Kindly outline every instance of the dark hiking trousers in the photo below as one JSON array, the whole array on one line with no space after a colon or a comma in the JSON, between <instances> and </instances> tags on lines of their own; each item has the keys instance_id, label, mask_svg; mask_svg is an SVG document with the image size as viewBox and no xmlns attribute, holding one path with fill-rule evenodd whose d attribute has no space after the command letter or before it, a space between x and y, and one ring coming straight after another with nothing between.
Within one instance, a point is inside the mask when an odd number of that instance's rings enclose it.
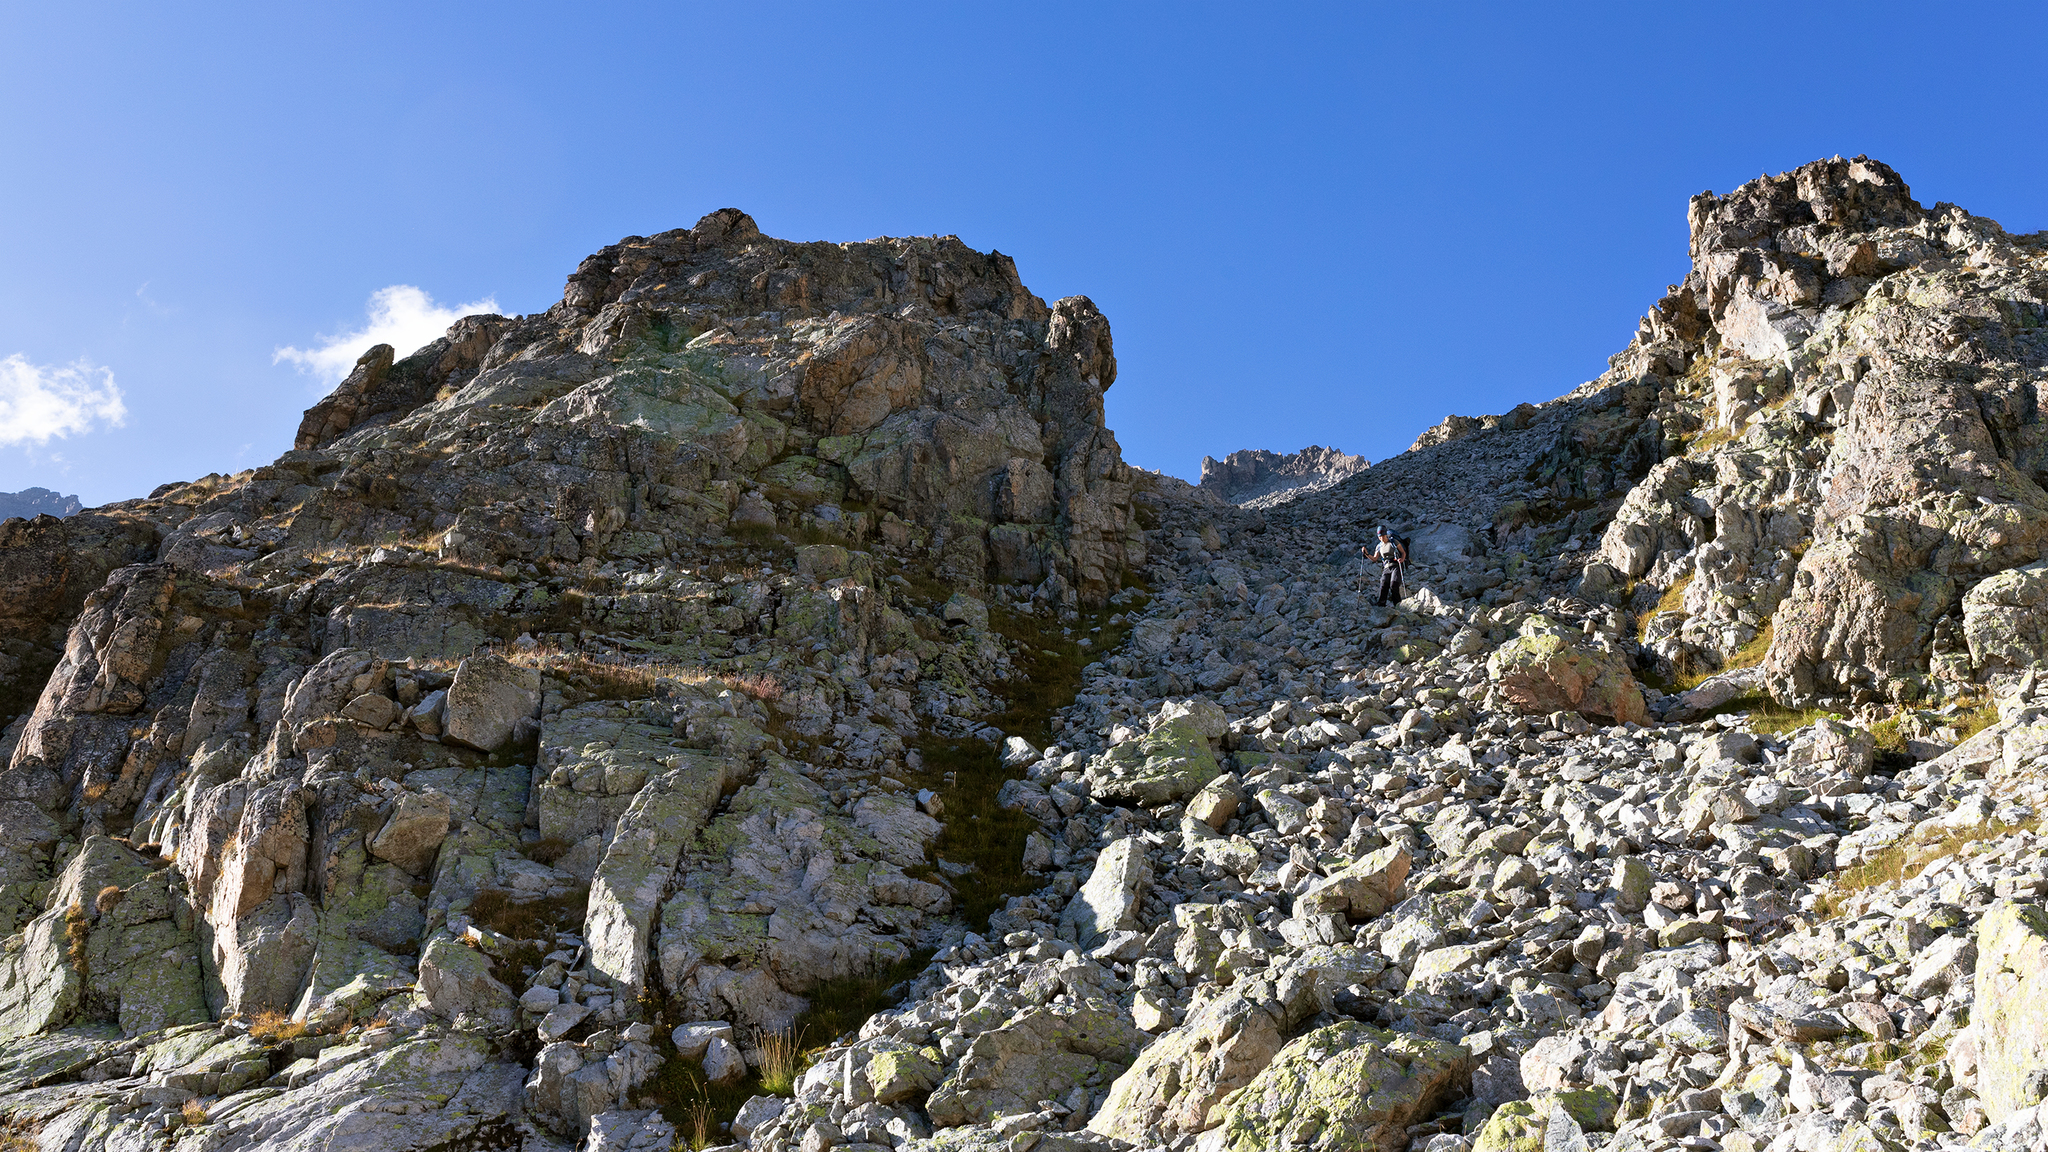
<instances>
[{"instance_id":1,"label":"dark hiking trousers","mask_svg":"<svg viewBox=\"0 0 2048 1152\"><path fill-rule=\"evenodd\" d=\"M1385 564L1383 568L1378 597L1378 604L1383 607L1391 601L1398 602L1402 597L1402 587L1401 564Z\"/></svg>"}]
</instances>

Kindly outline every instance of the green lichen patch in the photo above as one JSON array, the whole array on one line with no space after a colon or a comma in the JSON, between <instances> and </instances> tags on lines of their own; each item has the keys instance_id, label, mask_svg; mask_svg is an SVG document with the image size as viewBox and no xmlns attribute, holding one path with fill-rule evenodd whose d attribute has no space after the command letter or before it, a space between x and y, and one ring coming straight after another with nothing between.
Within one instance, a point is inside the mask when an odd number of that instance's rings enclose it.
<instances>
[{"instance_id":1,"label":"green lichen patch","mask_svg":"<svg viewBox=\"0 0 2048 1152\"><path fill-rule=\"evenodd\" d=\"M1469 1070L1470 1055L1460 1046L1411 1034L1389 1032L1350 1021L1318 1029L1289 1043L1225 1110L1223 1147L1232 1152L1259 1152L1278 1147L1330 1152L1396 1151L1407 1146L1406 1128L1432 1112Z\"/></svg>"}]
</instances>

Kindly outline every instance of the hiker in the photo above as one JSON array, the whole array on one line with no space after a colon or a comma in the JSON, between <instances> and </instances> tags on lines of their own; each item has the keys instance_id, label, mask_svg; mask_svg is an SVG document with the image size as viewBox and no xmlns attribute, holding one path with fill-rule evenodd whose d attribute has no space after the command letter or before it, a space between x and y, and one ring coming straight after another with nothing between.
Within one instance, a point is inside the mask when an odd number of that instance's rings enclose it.
<instances>
[{"instance_id":1,"label":"hiker","mask_svg":"<svg viewBox=\"0 0 2048 1152\"><path fill-rule=\"evenodd\" d=\"M1378 604L1383 607L1391 601L1398 603L1402 596L1403 573L1409 556L1404 543L1393 536L1385 526L1379 526L1377 533L1377 547L1361 546L1361 552L1367 560L1375 560L1383 566L1378 596Z\"/></svg>"}]
</instances>

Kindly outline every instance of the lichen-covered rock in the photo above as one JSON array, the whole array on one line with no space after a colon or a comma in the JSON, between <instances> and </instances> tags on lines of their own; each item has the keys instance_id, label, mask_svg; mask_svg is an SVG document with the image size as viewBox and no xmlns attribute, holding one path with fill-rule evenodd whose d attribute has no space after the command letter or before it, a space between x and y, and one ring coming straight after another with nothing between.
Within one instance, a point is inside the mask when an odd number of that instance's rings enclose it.
<instances>
[{"instance_id":1,"label":"lichen-covered rock","mask_svg":"<svg viewBox=\"0 0 2048 1152\"><path fill-rule=\"evenodd\" d=\"M651 961L649 946L663 898L672 882L677 859L712 813L734 768L723 756L683 753L668 761L676 766L646 781L620 818L591 885L584 930L591 950L591 967L630 995L637 995L647 984Z\"/></svg>"},{"instance_id":2,"label":"lichen-covered rock","mask_svg":"<svg viewBox=\"0 0 2048 1152\"><path fill-rule=\"evenodd\" d=\"M865 1075L876 1102L882 1104L894 1104L931 1091L937 1087L945 1073L941 1055L932 1048L912 1048L906 1045L884 1048L872 1054L865 1068Z\"/></svg>"},{"instance_id":3,"label":"lichen-covered rock","mask_svg":"<svg viewBox=\"0 0 2048 1152\"><path fill-rule=\"evenodd\" d=\"M400 795L384 825L369 842L368 850L371 855L390 862L413 875L424 875L431 865L449 828L451 807L448 797L438 794L408 793Z\"/></svg>"},{"instance_id":4,"label":"lichen-covered rock","mask_svg":"<svg viewBox=\"0 0 2048 1152\"><path fill-rule=\"evenodd\" d=\"M1064 1005L1032 1010L997 1028L976 1036L956 1066L933 1091L925 1106L934 1126L947 1127L991 1119L998 1115L1033 1109L1039 1100L1063 1098L1077 1087L1103 1085L1116 1077L1151 1039L1121 1015L1097 1007Z\"/></svg>"},{"instance_id":5,"label":"lichen-covered rock","mask_svg":"<svg viewBox=\"0 0 2048 1152\"><path fill-rule=\"evenodd\" d=\"M1428 1115L1459 1090L1461 1078L1470 1072L1470 1055L1456 1045L1410 1034L1392 1033L1350 1021L1315 1030L1287 1044L1227 1108L1222 1121L1223 1147L1231 1152L1258 1152L1277 1147L1395 1152L1407 1146L1406 1127Z\"/></svg>"},{"instance_id":6,"label":"lichen-covered rock","mask_svg":"<svg viewBox=\"0 0 2048 1152\"><path fill-rule=\"evenodd\" d=\"M451 1019L466 1014L475 1014L503 1025L510 1022L515 999L511 991L496 979L487 956L443 933L429 939L420 953L418 987L432 1010Z\"/></svg>"},{"instance_id":7,"label":"lichen-covered rock","mask_svg":"<svg viewBox=\"0 0 2048 1152\"><path fill-rule=\"evenodd\" d=\"M697 1016L730 1020L745 1028L771 1031L787 1027L806 1004L801 995L821 980L865 974L910 954L901 934L883 931L862 910L884 903L905 924L921 923L925 910L947 907L942 887L904 875L885 845L832 803L829 794L780 757L770 756L767 763L705 826L674 868L675 889L662 903L655 949L663 986ZM896 838L893 850L908 851L910 843Z\"/></svg>"},{"instance_id":8,"label":"lichen-covered rock","mask_svg":"<svg viewBox=\"0 0 2048 1152\"><path fill-rule=\"evenodd\" d=\"M1402 845L1389 845L1366 855L1320 882L1303 895L1297 903L1298 911L1316 913L1341 913L1354 920L1370 919L1384 913L1397 902L1412 865L1412 855Z\"/></svg>"},{"instance_id":9,"label":"lichen-covered rock","mask_svg":"<svg viewBox=\"0 0 2048 1152\"><path fill-rule=\"evenodd\" d=\"M2015 669L2036 665L2048 658L2048 613L2042 609L2048 602L2048 560L1998 572L1974 584L1962 597L1963 631L1972 662L1980 669Z\"/></svg>"},{"instance_id":10,"label":"lichen-covered rock","mask_svg":"<svg viewBox=\"0 0 2048 1152\"><path fill-rule=\"evenodd\" d=\"M1105 1102L1088 1124L1090 1131L1134 1143L1152 1143L1212 1128L1212 1110L1228 1094L1249 1084L1283 1046L1282 1023L1267 1005L1255 1003L1236 993L1227 993L1209 1002L1182 1024L1143 1048L1129 1069L1116 1079Z\"/></svg>"},{"instance_id":11,"label":"lichen-covered rock","mask_svg":"<svg viewBox=\"0 0 2048 1152\"><path fill-rule=\"evenodd\" d=\"M2040 1101L2030 1083L2048 1069L2048 912L2038 906L2001 901L1986 914L1979 928L1974 986L1976 998L1970 1021L1976 1039L1979 1074L1978 1095L1994 1123Z\"/></svg>"},{"instance_id":12,"label":"lichen-covered rock","mask_svg":"<svg viewBox=\"0 0 2048 1152\"><path fill-rule=\"evenodd\" d=\"M1598 1087L1571 1091L1541 1092L1527 1099L1508 1102L1496 1109L1473 1141L1472 1152L1543 1152L1550 1148L1584 1146L1584 1132L1611 1130L1618 1105L1613 1092Z\"/></svg>"},{"instance_id":13,"label":"lichen-covered rock","mask_svg":"<svg viewBox=\"0 0 2048 1152\"><path fill-rule=\"evenodd\" d=\"M1117 745L1090 762L1085 775L1093 795L1103 800L1153 807L1190 797L1222 772L1202 720L1185 716L1166 721L1141 738Z\"/></svg>"},{"instance_id":14,"label":"lichen-covered rock","mask_svg":"<svg viewBox=\"0 0 2048 1152\"><path fill-rule=\"evenodd\" d=\"M1640 687L1620 654L1574 642L1563 629L1543 616L1532 616L1522 624L1518 638L1498 648L1488 660L1488 673L1501 695L1525 712L1543 714L1572 710L1586 716L1608 719L1616 723L1644 722L1648 710Z\"/></svg>"}]
</instances>

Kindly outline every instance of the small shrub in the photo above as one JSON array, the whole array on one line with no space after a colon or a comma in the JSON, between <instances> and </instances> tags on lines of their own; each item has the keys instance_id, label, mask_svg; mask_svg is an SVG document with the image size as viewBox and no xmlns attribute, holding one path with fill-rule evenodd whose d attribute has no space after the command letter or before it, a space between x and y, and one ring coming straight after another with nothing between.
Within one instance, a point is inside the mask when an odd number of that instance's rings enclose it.
<instances>
[{"instance_id":1,"label":"small shrub","mask_svg":"<svg viewBox=\"0 0 2048 1152\"><path fill-rule=\"evenodd\" d=\"M1901 717L1895 714L1873 724L1868 729L1875 741L1875 747L1878 752L1904 754L1906 750L1906 738L1901 725Z\"/></svg>"},{"instance_id":2,"label":"small shrub","mask_svg":"<svg viewBox=\"0 0 2048 1152\"><path fill-rule=\"evenodd\" d=\"M1965 711L1956 716L1952 723L1958 734L1958 742L1967 741L1998 721L1998 712L1995 703L1987 701L1974 708Z\"/></svg>"},{"instance_id":3,"label":"small shrub","mask_svg":"<svg viewBox=\"0 0 2048 1152\"><path fill-rule=\"evenodd\" d=\"M208 1122L208 1115L204 1106L195 1098L185 1101L181 1108L181 1117L184 1123L189 1126L199 1126Z\"/></svg>"},{"instance_id":4,"label":"small shrub","mask_svg":"<svg viewBox=\"0 0 2048 1152\"><path fill-rule=\"evenodd\" d=\"M90 922L82 904L75 901L65 912L66 926L67 954L71 966L82 980L89 976L89 962L88 945L90 934Z\"/></svg>"},{"instance_id":5,"label":"small shrub","mask_svg":"<svg viewBox=\"0 0 2048 1152\"><path fill-rule=\"evenodd\" d=\"M723 676L718 678L730 687L765 703L772 703L781 699L782 687L774 677L761 673Z\"/></svg>"},{"instance_id":6,"label":"small shrub","mask_svg":"<svg viewBox=\"0 0 2048 1152\"><path fill-rule=\"evenodd\" d=\"M571 892L559 897L524 901L514 900L502 889L482 889L471 901L467 909L469 919L515 940L552 940L556 932L581 925L587 905L587 892Z\"/></svg>"},{"instance_id":7,"label":"small shrub","mask_svg":"<svg viewBox=\"0 0 2048 1152\"><path fill-rule=\"evenodd\" d=\"M244 1018L251 1037L265 1044L281 1044L298 1038L307 1034L307 1024L302 1020L295 1020L275 1009L265 1009Z\"/></svg>"},{"instance_id":8,"label":"small shrub","mask_svg":"<svg viewBox=\"0 0 2048 1152\"><path fill-rule=\"evenodd\" d=\"M551 866L573 847L573 842L559 837L546 837L527 845L523 853L532 861Z\"/></svg>"}]
</instances>

